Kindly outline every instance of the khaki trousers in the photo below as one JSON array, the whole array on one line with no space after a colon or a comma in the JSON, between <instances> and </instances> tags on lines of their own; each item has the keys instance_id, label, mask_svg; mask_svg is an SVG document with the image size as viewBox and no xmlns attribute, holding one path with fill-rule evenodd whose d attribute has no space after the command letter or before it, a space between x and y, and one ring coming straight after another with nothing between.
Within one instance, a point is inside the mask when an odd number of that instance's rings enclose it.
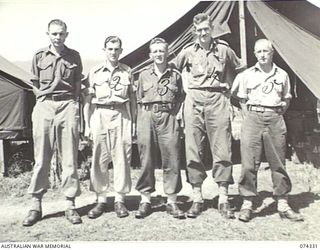
<instances>
[{"instance_id":1,"label":"khaki trousers","mask_svg":"<svg viewBox=\"0 0 320 250\"><path fill-rule=\"evenodd\" d=\"M60 156L63 171L62 172L62 183L61 185L62 191L66 197L72 198L80 195L80 188L77 171L77 166L79 135L78 129L79 123L79 104L73 100L59 101L46 100L42 101L37 101L32 114L33 130L34 152L35 165L33 174L29 188L28 193L32 194L43 193L50 188L49 179L48 177L50 169L52 156L54 152L54 144L56 143L57 149Z\"/></svg>"},{"instance_id":2,"label":"khaki trousers","mask_svg":"<svg viewBox=\"0 0 320 250\"><path fill-rule=\"evenodd\" d=\"M108 166L110 162L113 162L114 191L120 193L129 193L131 190L131 183L130 170L132 147L132 137L131 139L132 123L130 113L130 104L128 102L122 105L117 105L114 109L97 107L94 111L91 118L90 123L93 139L93 152L91 174L91 190L99 194L100 193L106 192L109 186L109 175Z\"/></svg>"}]
</instances>

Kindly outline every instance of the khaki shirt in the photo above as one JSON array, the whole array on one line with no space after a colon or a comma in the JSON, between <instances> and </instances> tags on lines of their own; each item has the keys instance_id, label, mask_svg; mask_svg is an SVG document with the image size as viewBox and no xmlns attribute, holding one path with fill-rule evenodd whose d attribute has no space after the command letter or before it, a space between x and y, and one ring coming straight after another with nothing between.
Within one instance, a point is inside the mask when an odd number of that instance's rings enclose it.
<instances>
[{"instance_id":1,"label":"khaki shirt","mask_svg":"<svg viewBox=\"0 0 320 250\"><path fill-rule=\"evenodd\" d=\"M50 46L45 48L38 50L35 54L33 58L31 71L35 77L33 80L34 85L41 91L47 94L60 94L64 93L71 94L75 94L76 87L75 84L81 84L82 70L83 69L80 56L78 52L69 48L65 47L61 55L57 55L51 51ZM42 96L40 94L38 97Z\"/></svg>"},{"instance_id":2,"label":"khaki shirt","mask_svg":"<svg viewBox=\"0 0 320 250\"><path fill-rule=\"evenodd\" d=\"M98 65L90 70L89 74L88 79L89 88L84 91L84 95L93 95L91 103L94 104L108 105L109 104L121 104L126 102L130 100L130 96L133 92L132 79L131 69L127 65L120 63L113 69L108 68L108 66L104 63Z\"/></svg>"},{"instance_id":3,"label":"khaki shirt","mask_svg":"<svg viewBox=\"0 0 320 250\"><path fill-rule=\"evenodd\" d=\"M177 57L175 63L179 71L185 70L187 73L187 89L198 89L214 87L225 87L230 88L233 78L230 73L243 67L240 60L226 42L218 39L213 41L208 51L201 47L198 41L187 45L181 51Z\"/></svg>"},{"instance_id":4,"label":"khaki shirt","mask_svg":"<svg viewBox=\"0 0 320 250\"><path fill-rule=\"evenodd\" d=\"M247 105L258 105L270 107L274 107L281 106L280 103L286 99L290 99L292 97L290 91L290 82L288 74L280 68L275 64L273 64L271 72L265 73L260 67L258 63L256 65L246 70L238 75L235 80L235 85L239 85L239 88L237 96L244 99L247 99Z\"/></svg>"},{"instance_id":5,"label":"khaki shirt","mask_svg":"<svg viewBox=\"0 0 320 250\"><path fill-rule=\"evenodd\" d=\"M155 102L170 103L176 103L181 101L183 97L183 93L181 76L179 72L171 67L168 67L162 75L160 76L157 75L154 69L154 65L153 64L144 69L139 75L137 87L137 103L151 103Z\"/></svg>"}]
</instances>

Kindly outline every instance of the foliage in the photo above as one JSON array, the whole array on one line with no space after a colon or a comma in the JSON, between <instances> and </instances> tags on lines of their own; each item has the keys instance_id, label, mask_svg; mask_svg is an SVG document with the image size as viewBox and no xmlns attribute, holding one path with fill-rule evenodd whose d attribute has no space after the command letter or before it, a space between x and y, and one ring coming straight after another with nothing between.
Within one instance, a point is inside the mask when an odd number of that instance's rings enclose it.
<instances>
[{"instance_id":1,"label":"foliage","mask_svg":"<svg viewBox=\"0 0 320 250\"><path fill-rule=\"evenodd\" d=\"M16 177L21 174L32 170L33 166L33 154L32 149L29 144L25 143L18 145L11 145L10 150L8 162L8 171L7 173L9 177Z\"/></svg>"}]
</instances>

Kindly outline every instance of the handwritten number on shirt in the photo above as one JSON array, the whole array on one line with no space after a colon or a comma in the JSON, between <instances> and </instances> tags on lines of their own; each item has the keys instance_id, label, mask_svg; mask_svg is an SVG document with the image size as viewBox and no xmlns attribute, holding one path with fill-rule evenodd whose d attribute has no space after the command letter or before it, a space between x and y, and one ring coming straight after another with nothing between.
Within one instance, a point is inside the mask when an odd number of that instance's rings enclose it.
<instances>
[{"instance_id":1,"label":"handwritten number on shirt","mask_svg":"<svg viewBox=\"0 0 320 250\"><path fill-rule=\"evenodd\" d=\"M114 76L110 82L109 84L110 88L116 91L119 91L123 89L124 88L120 85L122 85L120 81L121 81L121 77L119 76Z\"/></svg>"},{"instance_id":2,"label":"handwritten number on shirt","mask_svg":"<svg viewBox=\"0 0 320 250\"><path fill-rule=\"evenodd\" d=\"M170 81L169 79L162 79L159 83L157 90L157 92L160 96L164 96L168 91L169 89L167 85L171 82Z\"/></svg>"},{"instance_id":3,"label":"handwritten number on shirt","mask_svg":"<svg viewBox=\"0 0 320 250\"><path fill-rule=\"evenodd\" d=\"M262 92L265 94L269 94L274 88L275 83L277 85L282 85L282 82L277 82L275 78L272 82L267 82L262 88Z\"/></svg>"}]
</instances>

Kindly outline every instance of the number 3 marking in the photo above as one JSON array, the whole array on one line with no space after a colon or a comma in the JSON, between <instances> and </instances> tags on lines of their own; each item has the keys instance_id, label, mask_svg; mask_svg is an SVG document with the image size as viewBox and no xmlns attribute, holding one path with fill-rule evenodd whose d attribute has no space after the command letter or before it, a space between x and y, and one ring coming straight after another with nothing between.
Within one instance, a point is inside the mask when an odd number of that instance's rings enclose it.
<instances>
[{"instance_id":1,"label":"number 3 marking","mask_svg":"<svg viewBox=\"0 0 320 250\"><path fill-rule=\"evenodd\" d=\"M171 82L170 81L169 79L162 79L159 83L157 90L157 91L160 96L164 96L168 91L169 89L167 85Z\"/></svg>"}]
</instances>

